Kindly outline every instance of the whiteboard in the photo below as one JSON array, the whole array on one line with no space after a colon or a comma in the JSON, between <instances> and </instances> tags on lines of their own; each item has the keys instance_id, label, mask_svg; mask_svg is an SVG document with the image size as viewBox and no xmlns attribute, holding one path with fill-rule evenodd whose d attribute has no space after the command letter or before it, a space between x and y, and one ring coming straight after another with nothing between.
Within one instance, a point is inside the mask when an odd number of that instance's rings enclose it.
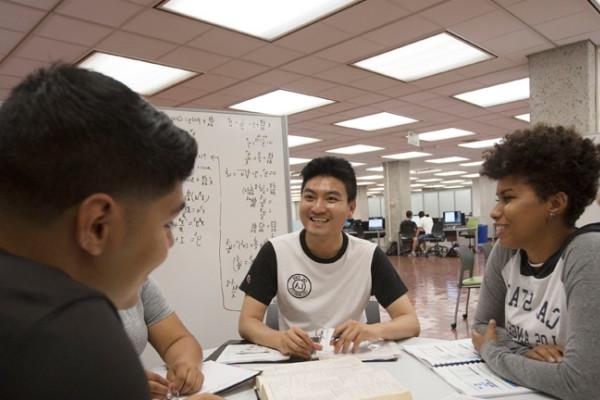
<instances>
[{"instance_id":1,"label":"whiteboard","mask_svg":"<svg viewBox=\"0 0 600 400\"><path fill-rule=\"evenodd\" d=\"M198 155L193 173L184 184L185 208L174 222L173 234L175 243L164 264L152 274L167 299L183 322L205 348L219 345L225 340L238 337L238 318L244 293L239 290L239 286L261 246L270 238L289 232L291 226L286 118L243 113L232 113L201 110L161 109L180 127L192 134L198 144Z\"/></svg>"}]
</instances>

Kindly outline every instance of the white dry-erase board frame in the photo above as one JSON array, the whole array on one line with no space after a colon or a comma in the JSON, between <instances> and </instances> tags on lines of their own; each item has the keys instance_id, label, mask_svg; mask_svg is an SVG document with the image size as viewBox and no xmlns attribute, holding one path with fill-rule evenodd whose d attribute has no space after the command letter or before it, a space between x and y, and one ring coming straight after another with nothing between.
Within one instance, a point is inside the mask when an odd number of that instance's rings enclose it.
<instances>
[{"instance_id":1,"label":"white dry-erase board frame","mask_svg":"<svg viewBox=\"0 0 600 400\"><path fill-rule=\"evenodd\" d=\"M286 117L255 114L192 109L159 108L171 117L175 124L194 136L198 144L198 155L193 174L184 184L185 209L174 221L173 231L175 242L165 262L151 275L186 326L204 347L213 347L238 336L238 321L243 293L238 288L262 244L270 238L290 231L291 221ZM148 363L152 355L144 354L144 361Z\"/></svg>"}]
</instances>

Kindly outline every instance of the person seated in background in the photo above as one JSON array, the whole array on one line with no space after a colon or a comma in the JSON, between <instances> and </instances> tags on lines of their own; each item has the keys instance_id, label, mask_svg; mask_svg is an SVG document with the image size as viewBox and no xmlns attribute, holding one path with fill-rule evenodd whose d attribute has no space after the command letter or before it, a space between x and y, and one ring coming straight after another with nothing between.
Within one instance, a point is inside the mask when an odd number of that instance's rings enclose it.
<instances>
[{"instance_id":1,"label":"person seated in background","mask_svg":"<svg viewBox=\"0 0 600 400\"><path fill-rule=\"evenodd\" d=\"M413 242L412 255L416 255L417 248L422 252L426 252L423 248L424 243L432 237L433 219L427 214L420 210L419 215L419 223L417 226L416 240Z\"/></svg>"},{"instance_id":2,"label":"person seated in background","mask_svg":"<svg viewBox=\"0 0 600 400\"><path fill-rule=\"evenodd\" d=\"M123 84L102 74L68 65L58 64L31 74L15 87L0 108L0 305L0 394L5 399L83 399L142 400L150 397L142 366L122 326L117 309L132 307L137 302L139 290L151 271L163 262L173 242L171 222L184 206L182 183L192 173L198 147L192 136L175 126L172 121ZM218 399L211 395L200 395L188 399Z\"/></svg>"},{"instance_id":3,"label":"person seated in background","mask_svg":"<svg viewBox=\"0 0 600 400\"><path fill-rule=\"evenodd\" d=\"M407 210L405 214L407 218L401 221L399 231L400 235L398 244L400 250L399 253L402 254L406 254L403 251L403 239L409 241L405 238L411 237L410 247L411 253L409 254L415 255L413 250L416 244L417 238L417 225L413 219L413 214L411 210Z\"/></svg>"},{"instance_id":4,"label":"person seated in background","mask_svg":"<svg viewBox=\"0 0 600 400\"><path fill-rule=\"evenodd\" d=\"M520 385L545 392L557 398L573 400L598 398L598 372L600 368L600 351L596 342L600 326L600 267L600 224L593 224L577 229L575 224L587 205L595 201L600 175L600 147L571 129L538 124L533 129L513 132L484 156L481 175L497 180L497 204L490 214L495 223L498 240L488 259L476 314L472 342L490 369L502 377Z\"/></svg>"},{"instance_id":5,"label":"person seated in background","mask_svg":"<svg viewBox=\"0 0 600 400\"><path fill-rule=\"evenodd\" d=\"M164 361L167 369L166 379L157 373L145 370L152 399L165 399L169 393L185 395L197 392L201 389L204 377L201 371L201 365L203 357L201 346L195 338L186 328L167 302L156 283L149 277L140 290L139 300L134 307L119 311L125 329L138 355L142 354L148 341Z\"/></svg>"},{"instance_id":6,"label":"person seated in background","mask_svg":"<svg viewBox=\"0 0 600 400\"><path fill-rule=\"evenodd\" d=\"M303 180L299 214L304 227L302 231L279 236L266 242L260 250L240 288L245 294L239 321L239 332L242 337L252 342L277 349L283 353L309 359L312 350L321 348L311 341L310 333L321 328L335 328L334 336L339 337L335 344L335 352L357 351L362 341L381 339L398 339L419 335L419 323L414 309L406 293L407 289L387 257L375 243L349 236L342 231L344 220L352 217L356 204L356 179L353 168L348 161L337 157L321 157L310 161L302 171ZM378 301L390 313L391 321L367 325L364 312L371 295L375 295ZM276 295L279 308L279 332L262 323L268 305Z\"/></svg>"}]
</instances>

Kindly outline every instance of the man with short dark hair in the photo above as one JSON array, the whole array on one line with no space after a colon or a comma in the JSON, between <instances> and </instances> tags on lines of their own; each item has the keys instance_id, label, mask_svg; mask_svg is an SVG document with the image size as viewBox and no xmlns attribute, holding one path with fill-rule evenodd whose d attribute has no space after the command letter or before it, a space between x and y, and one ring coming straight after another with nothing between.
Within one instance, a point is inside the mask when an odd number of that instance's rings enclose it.
<instances>
[{"instance_id":1,"label":"man with short dark hair","mask_svg":"<svg viewBox=\"0 0 600 400\"><path fill-rule=\"evenodd\" d=\"M152 270L164 260L172 243L171 222L184 206L182 183L192 171L197 151L195 140L124 85L104 75L66 65L57 65L32 73L14 89L0 110L0 305L0 393L6 399L149 399L148 387L140 362L121 324L116 308L132 307L137 300L139 288Z\"/></svg>"},{"instance_id":2,"label":"man with short dark hair","mask_svg":"<svg viewBox=\"0 0 600 400\"><path fill-rule=\"evenodd\" d=\"M309 332L322 328L335 328L334 336L339 337L335 345L335 351L357 351L362 341L381 339L397 339L418 335L419 325L415 311L406 293L406 288L384 252L374 243L346 235L342 230L345 220L352 217L356 204L356 178L349 161L335 157L320 157L309 162L302 171L303 181L299 214L304 227L302 231L273 238L262 247L240 288L246 293L240 316L239 329L241 336L253 342L278 349L283 353L308 358L313 350L321 347L311 341ZM391 316L391 321L372 324L365 324L364 310L372 294ZM268 327L262 321L268 305L276 295L279 309L279 332Z\"/></svg>"}]
</instances>

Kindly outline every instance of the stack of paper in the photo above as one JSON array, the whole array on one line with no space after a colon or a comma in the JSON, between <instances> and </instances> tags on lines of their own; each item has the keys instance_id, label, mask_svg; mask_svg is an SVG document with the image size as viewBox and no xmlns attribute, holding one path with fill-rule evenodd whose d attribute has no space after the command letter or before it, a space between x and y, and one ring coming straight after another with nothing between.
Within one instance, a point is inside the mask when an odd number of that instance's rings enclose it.
<instances>
[{"instance_id":1,"label":"stack of paper","mask_svg":"<svg viewBox=\"0 0 600 400\"><path fill-rule=\"evenodd\" d=\"M315 353L315 358L322 360L324 359L337 358L347 356L352 356L364 361L376 361L395 360L401 355L400 347L395 342L391 341L380 340L373 342L368 341L360 343L358 351L354 353L334 353L333 338L334 328L325 328L322 333L320 343L323 347L323 349Z\"/></svg>"}]
</instances>

